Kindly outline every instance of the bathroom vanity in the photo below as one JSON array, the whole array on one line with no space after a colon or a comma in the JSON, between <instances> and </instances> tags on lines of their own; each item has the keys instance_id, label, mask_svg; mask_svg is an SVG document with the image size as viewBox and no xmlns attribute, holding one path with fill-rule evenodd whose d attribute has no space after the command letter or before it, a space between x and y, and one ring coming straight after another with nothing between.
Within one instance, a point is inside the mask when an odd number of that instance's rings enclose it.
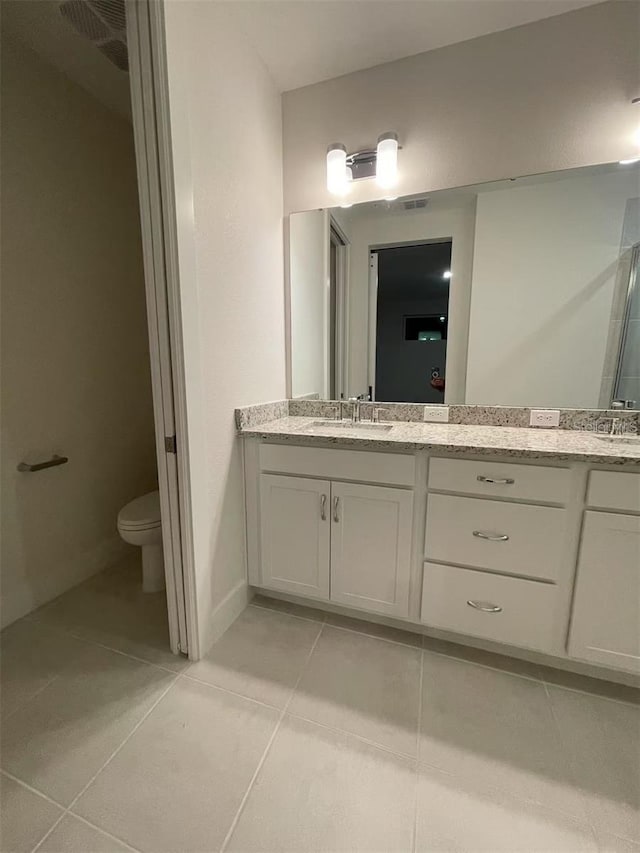
<instances>
[{"instance_id":1,"label":"bathroom vanity","mask_svg":"<svg viewBox=\"0 0 640 853\"><path fill-rule=\"evenodd\" d=\"M576 661L640 675L640 440L565 429L543 430L497 426L423 423L353 424L310 417L283 416L261 424L240 426L244 449L249 585L272 594L312 600L316 606L348 608L362 617L404 623L406 627L517 655L521 649L548 657L547 663Z\"/></svg>"}]
</instances>

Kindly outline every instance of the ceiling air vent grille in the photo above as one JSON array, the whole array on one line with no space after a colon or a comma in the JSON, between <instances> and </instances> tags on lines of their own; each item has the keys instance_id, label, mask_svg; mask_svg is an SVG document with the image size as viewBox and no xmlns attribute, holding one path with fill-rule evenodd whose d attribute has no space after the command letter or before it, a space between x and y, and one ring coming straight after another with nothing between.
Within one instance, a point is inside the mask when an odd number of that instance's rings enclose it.
<instances>
[{"instance_id":1,"label":"ceiling air vent grille","mask_svg":"<svg viewBox=\"0 0 640 853\"><path fill-rule=\"evenodd\" d=\"M122 42L118 40L112 40L98 45L98 49L117 67L121 70L126 72L129 70L128 61L128 55L127 46Z\"/></svg>"},{"instance_id":2,"label":"ceiling air vent grille","mask_svg":"<svg viewBox=\"0 0 640 853\"><path fill-rule=\"evenodd\" d=\"M403 203L404 210L410 210L421 209L426 207L428 203L428 198L420 198L416 199L405 200Z\"/></svg>"},{"instance_id":3,"label":"ceiling air vent grille","mask_svg":"<svg viewBox=\"0 0 640 853\"><path fill-rule=\"evenodd\" d=\"M110 36L110 30L99 17L95 15L86 3L81 0L69 0L61 5L60 10L63 17L82 35L93 41L104 39Z\"/></svg>"},{"instance_id":4,"label":"ceiling air vent grille","mask_svg":"<svg viewBox=\"0 0 640 853\"><path fill-rule=\"evenodd\" d=\"M128 53L126 41L126 16L124 0L65 0L59 7L60 13L75 29L78 33L92 41L105 57L121 71L128 72Z\"/></svg>"}]
</instances>

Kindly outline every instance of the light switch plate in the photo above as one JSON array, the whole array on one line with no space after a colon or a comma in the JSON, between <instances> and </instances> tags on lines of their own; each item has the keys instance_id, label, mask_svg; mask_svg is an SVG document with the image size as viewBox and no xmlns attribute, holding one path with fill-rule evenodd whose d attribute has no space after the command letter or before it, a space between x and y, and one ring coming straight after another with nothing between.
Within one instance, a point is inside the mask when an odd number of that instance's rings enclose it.
<instances>
[{"instance_id":1,"label":"light switch plate","mask_svg":"<svg viewBox=\"0 0 640 853\"><path fill-rule=\"evenodd\" d=\"M449 423L449 406L431 405L424 407L424 413L423 417L425 422Z\"/></svg>"},{"instance_id":2,"label":"light switch plate","mask_svg":"<svg viewBox=\"0 0 640 853\"><path fill-rule=\"evenodd\" d=\"M530 413L530 426L541 427L558 427L559 425L560 411L556 409L543 410L537 409L532 409Z\"/></svg>"}]
</instances>

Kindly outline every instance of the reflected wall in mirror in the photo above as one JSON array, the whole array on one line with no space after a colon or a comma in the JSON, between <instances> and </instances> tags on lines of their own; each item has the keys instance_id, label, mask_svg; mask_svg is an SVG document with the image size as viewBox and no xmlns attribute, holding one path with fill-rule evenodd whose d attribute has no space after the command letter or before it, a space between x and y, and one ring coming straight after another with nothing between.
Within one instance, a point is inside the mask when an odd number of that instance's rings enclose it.
<instances>
[{"instance_id":1,"label":"reflected wall in mirror","mask_svg":"<svg viewBox=\"0 0 640 853\"><path fill-rule=\"evenodd\" d=\"M608 408L614 399L640 409L640 165L609 164L439 192L428 195L290 215L289 243L291 396L315 395L333 398L365 395L383 401L574 408Z\"/></svg>"}]
</instances>

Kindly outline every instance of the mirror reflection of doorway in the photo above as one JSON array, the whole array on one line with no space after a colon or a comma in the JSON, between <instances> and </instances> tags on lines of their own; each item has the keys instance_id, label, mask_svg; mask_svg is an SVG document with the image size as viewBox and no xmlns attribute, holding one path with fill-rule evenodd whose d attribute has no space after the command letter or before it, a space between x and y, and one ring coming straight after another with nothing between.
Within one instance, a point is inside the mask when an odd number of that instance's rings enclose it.
<instances>
[{"instance_id":1,"label":"mirror reflection of doorway","mask_svg":"<svg viewBox=\"0 0 640 853\"><path fill-rule=\"evenodd\" d=\"M443 403L446 378L446 358L452 240L445 241L380 249L371 252L377 262L377 305L376 340L375 399L393 402Z\"/></svg>"}]
</instances>

